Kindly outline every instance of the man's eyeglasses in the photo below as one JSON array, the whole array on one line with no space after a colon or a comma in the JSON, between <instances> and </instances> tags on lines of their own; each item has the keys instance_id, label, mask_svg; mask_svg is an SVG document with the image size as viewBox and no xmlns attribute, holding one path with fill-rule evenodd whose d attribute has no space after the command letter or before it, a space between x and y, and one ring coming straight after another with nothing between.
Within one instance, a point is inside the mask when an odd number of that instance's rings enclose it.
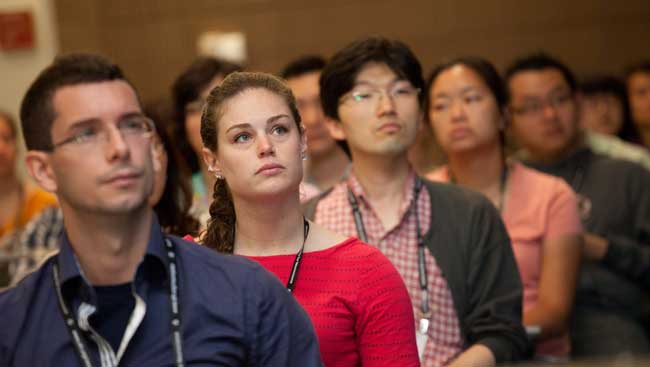
<instances>
[{"instance_id":1,"label":"man's eyeglasses","mask_svg":"<svg viewBox=\"0 0 650 367\"><path fill-rule=\"evenodd\" d=\"M405 101L411 101L419 94L420 90L419 88L415 88L409 85L397 85L389 89L385 90L369 87L358 87L342 98L341 103L348 101L350 101L355 104L362 105L376 106L381 100L385 96L389 97L392 101L397 103Z\"/></svg>"},{"instance_id":2,"label":"man's eyeglasses","mask_svg":"<svg viewBox=\"0 0 650 367\"><path fill-rule=\"evenodd\" d=\"M89 121L74 128L71 136L53 144L53 149L66 145L80 147L98 147L110 140L110 128L106 123L99 121ZM138 115L128 117L121 120L115 126L119 132L122 138L128 141L149 138L154 135L155 129L153 121L145 116Z\"/></svg>"},{"instance_id":3,"label":"man's eyeglasses","mask_svg":"<svg viewBox=\"0 0 650 367\"><path fill-rule=\"evenodd\" d=\"M565 106L571 101L573 97L571 93L567 92L552 96L547 99L531 100L526 102L520 106L512 106L511 108L512 112L519 115L531 116L537 116L541 115L546 107L549 106L555 109L557 109Z\"/></svg>"}]
</instances>

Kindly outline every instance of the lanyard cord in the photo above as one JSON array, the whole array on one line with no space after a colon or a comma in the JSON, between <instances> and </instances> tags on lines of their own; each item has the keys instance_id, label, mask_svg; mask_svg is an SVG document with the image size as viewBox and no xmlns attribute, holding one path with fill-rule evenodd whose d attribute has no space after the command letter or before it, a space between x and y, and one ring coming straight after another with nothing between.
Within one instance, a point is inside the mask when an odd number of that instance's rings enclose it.
<instances>
[{"instance_id":1,"label":"lanyard cord","mask_svg":"<svg viewBox=\"0 0 650 367\"><path fill-rule=\"evenodd\" d=\"M301 247L294 259L291 272L287 283L286 287L289 293L292 293L295 288L295 283L297 276L298 271L301 263L305 245L309 233L310 227L309 223L303 216L304 228L304 239Z\"/></svg>"},{"instance_id":2,"label":"lanyard cord","mask_svg":"<svg viewBox=\"0 0 650 367\"><path fill-rule=\"evenodd\" d=\"M419 212L417 208L417 201L422 188L423 184L420 178L416 177L413 197L409 206L409 211L414 211L416 225L418 264L418 273L419 283L422 294L421 311L424 317L430 317L428 285L428 277L426 268L425 253L425 247L424 238L421 232L419 217ZM348 200L352 208L356 228L359 239L367 243L367 237L357 199L348 186Z\"/></svg>"},{"instance_id":3,"label":"lanyard cord","mask_svg":"<svg viewBox=\"0 0 650 367\"><path fill-rule=\"evenodd\" d=\"M184 367L182 348L181 323L178 296L178 278L175 251L172 241L165 237L165 244L169 261L169 275L170 279L169 286L169 295L171 306L171 316L170 321L172 332L172 343L174 348L175 358L175 365L178 367ZM65 321L66 326L71 334L73 343L78 356L83 363L83 367L92 367L93 365L82 338L83 330L81 330L74 316L68 308L62 295L61 290L61 282L59 276L59 265L57 260L53 266L53 279L60 310Z\"/></svg>"}]
</instances>

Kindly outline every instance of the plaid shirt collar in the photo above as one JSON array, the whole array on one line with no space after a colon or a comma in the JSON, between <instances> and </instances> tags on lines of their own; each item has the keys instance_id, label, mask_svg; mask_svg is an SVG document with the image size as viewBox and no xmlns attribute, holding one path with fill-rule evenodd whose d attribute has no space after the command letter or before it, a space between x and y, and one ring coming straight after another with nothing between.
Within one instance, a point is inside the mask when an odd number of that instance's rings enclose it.
<instances>
[{"instance_id":1,"label":"plaid shirt collar","mask_svg":"<svg viewBox=\"0 0 650 367\"><path fill-rule=\"evenodd\" d=\"M410 165L409 167L406 182L402 196L403 198L400 205L398 213L399 213L400 222L403 221L407 214L412 202L415 189L415 185L416 173ZM348 188L366 209L376 212L372 207L362 186L352 169L346 181Z\"/></svg>"}]
</instances>

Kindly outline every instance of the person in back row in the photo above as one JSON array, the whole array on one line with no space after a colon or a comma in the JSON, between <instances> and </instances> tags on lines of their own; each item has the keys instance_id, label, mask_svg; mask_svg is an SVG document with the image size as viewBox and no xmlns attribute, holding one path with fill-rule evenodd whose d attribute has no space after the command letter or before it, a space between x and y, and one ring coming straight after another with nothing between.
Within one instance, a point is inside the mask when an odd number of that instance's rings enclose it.
<instances>
[{"instance_id":1,"label":"person in back row","mask_svg":"<svg viewBox=\"0 0 650 367\"><path fill-rule=\"evenodd\" d=\"M289 88L279 78L263 73L233 73L208 95L201 126L206 164L215 174L217 178L207 232L203 238L203 244L218 251L246 256L258 262L276 275L303 306L313 321L319 341L324 364L329 367L418 366L413 317L408 293L399 274L390 262L379 250L360 241L331 232L305 219L300 206L299 188L303 173L302 158L307 152L305 136L295 100Z\"/></svg>"},{"instance_id":2,"label":"person in back row","mask_svg":"<svg viewBox=\"0 0 650 367\"><path fill-rule=\"evenodd\" d=\"M10 264L16 261L18 255L15 241L28 222L45 210L56 210L57 204L56 199L53 195L38 188L33 184L21 179L18 173L16 164L18 153L18 128L13 118L6 112L0 110L0 288L9 284L12 272Z\"/></svg>"},{"instance_id":3,"label":"person in back row","mask_svg":"<svg viewBox=\"0 0 650 367\"><path fill-rule=\"evenodd\" d=\"M637 130L630 117L627 94L623 82L614 77L602 76L604 77L594 77L585 81L580 84L578 96L579 116L580 125L583 129L585 144L595 153L638 163L650 170L650 151L639 145L639 139Z\"/></svg>"},{"instance_id":4,"label":"person in back row","mask_svg":"<svg viewBox=\"0 0 650 367\"><path fill-rule=\"evenodd\" d=\"M425 106L427 117L442 148L448 156L449 163L428 175L429 179L457 184L480 192L490 199L500 212L510 237L524 287L523 322L531 330L540 329L536 339L536 359L568 359L570 350L569 325L582 249L581 226L575 194L563 180L526 167L520 163L505 159L506 92L498 72L488 61L480 58L462 57L437 66L428 79Z\"/></svg>"},{"instance_id":5,"label":"person in back row","mask_svg":"<svg viewBox=\"0 0 650 367\"><path fill-rule=\"evenodd\" d=\"M423 366L451 365L456 366L492 366L499 362L518 360L527 354L529 347L521 319L522 286L508 237L498 212L490 202L481 195L458 187L426 181L416 175L408 162L408 149L414 142L422 116L421 102L424 85L419 62L409 48L401 42L379 37L371 37L354 42L336 53L323 71L320 80L321 101L332 137L348 144L352 157L352 169L348 179L336 185L331 192L305 205L305 213L324 227L347 236L356 236L380 249L393 263L402 276L411 297L416 321L418 348Z\"/></svg>"},{"instance_id":6,"label":"person in back row","mask_svg":"<svg viewBox=\"0 0 650 367\"><path fill-rule=\"evenodd\" d=\"M543 172L563 178L578 195L580 213L585 231L583 252L584 258L577 288L575 308L571 333L573 355L577 357L610 356L626 353L645 354L650 352L650 340L643 326L644 313L649 309L650 269L650 172L635 163L613 159L593 153L584 143L578 124L575 78L568 67L553 57L543 53L530 55L515 61L506 71L506 82L509 96L508 107L512 117L512 131L518 142L529 153L528 165Z\"/></svg>"},{"instance_id":7,"label":"person in back row","mask_svg":"<svg viewBox=\"0 0 650 367\"><path fill-rule=\"evenodd\" d=\"M177 143L180 152L191 172L191 181L193 193L193 200L191 212L200 223L202 229L204 229L209 218L208 211L214 180L212 176L207 170L202 159L202 144L200 134L200 120L202 109L208 94L215 86L219 85L228 74L242 69L238 65L211 57L200 57L195 60L177 77L172 86L173 112L173 121L171 133Z\"/></svg>"},{"instance_id":8,"label":"person in back row","mask_svg":"<svg viewBox=\"0 0 650 367\"><path fill-rule=\"evenodd\" d=\"M629 104L632 120L639 134L639 138L638 143L642 145L647 149L650 149L650 60L645 60L630 66L626 70L625 75Z\"/></svg>"},{"instance_id":9,"label":"person in back row","mask_svg":"<svg viewBox=\"0 0 650 367\"><path fill-rule=\"evenodd\" d=\"M320 103L319 88L319 83L320 74L326 63L325 59L319 56L304 56L290 62L281 72L280 76L285 79L296 99L297 106L305 128L305 134L307 141L307 147L305 181L317 186L320 191L326 191L340 181L348 171L349 165L349 157L330 135L325 124L323 111Z\"/></svg>"},{"instance_id":10,"label":"person in back row","mask_svg":"<svg viewBox=\"0 0 650 367\"><path fill-rule=\"evenodd\" d=\"M237 366L322 366L317 342L309 318L277 280L259 265L244 259L222 256L204 248L163 233L148 201L153 185L152 138L154 127L150 119L144 116L136 92L117 65L96 55L76 54L58 58L39 75L29 88L21 106L21 120L27 148L27 167L31 176L46 190L56 193L63 213L65 231L60 242L60 251L14 287L0 294L0 314L11 316L0 318L0 365L4 367L42 366L182 366L199 364Z\"/></svg>"}]
</instances>

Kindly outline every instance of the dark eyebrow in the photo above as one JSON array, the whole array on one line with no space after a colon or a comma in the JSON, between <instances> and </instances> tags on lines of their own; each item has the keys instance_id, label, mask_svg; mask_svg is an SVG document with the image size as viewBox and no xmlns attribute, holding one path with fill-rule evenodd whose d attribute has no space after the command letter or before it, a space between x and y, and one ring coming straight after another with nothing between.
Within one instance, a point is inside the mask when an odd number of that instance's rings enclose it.
<instances>
[{"instance_id":1,"label":"dark eyebrow","mask_svg":"<svg viewBox=\"0 0 650 367\"><path fill-rule=\"evenodd\" d=\"M88 118L75 122L68 127L68 130L73 130L81 126L85 126L93 124L101 123L103 121L98 118ZM118 122L129 118L136 117L146 117L142 112L129 112L121 115L118 119Z\"/></svg>"},{"instance_id":2,"label":"dark eyebrow","mask_svg":"<svg viewBox=\"0 0 650 367\"><path fill-rule=\"evenodd\" d=\"M280 115L276 115L269 118L266 123L269 124L273 123L283 118L291 118L289 115L285 114L278 114ZM234 129L240 128L242 129L251 127L251 124L247 123L240 123L242 124L237 124L230 127L226 130L226 133Z\"/></svg>"}]
</instances>

